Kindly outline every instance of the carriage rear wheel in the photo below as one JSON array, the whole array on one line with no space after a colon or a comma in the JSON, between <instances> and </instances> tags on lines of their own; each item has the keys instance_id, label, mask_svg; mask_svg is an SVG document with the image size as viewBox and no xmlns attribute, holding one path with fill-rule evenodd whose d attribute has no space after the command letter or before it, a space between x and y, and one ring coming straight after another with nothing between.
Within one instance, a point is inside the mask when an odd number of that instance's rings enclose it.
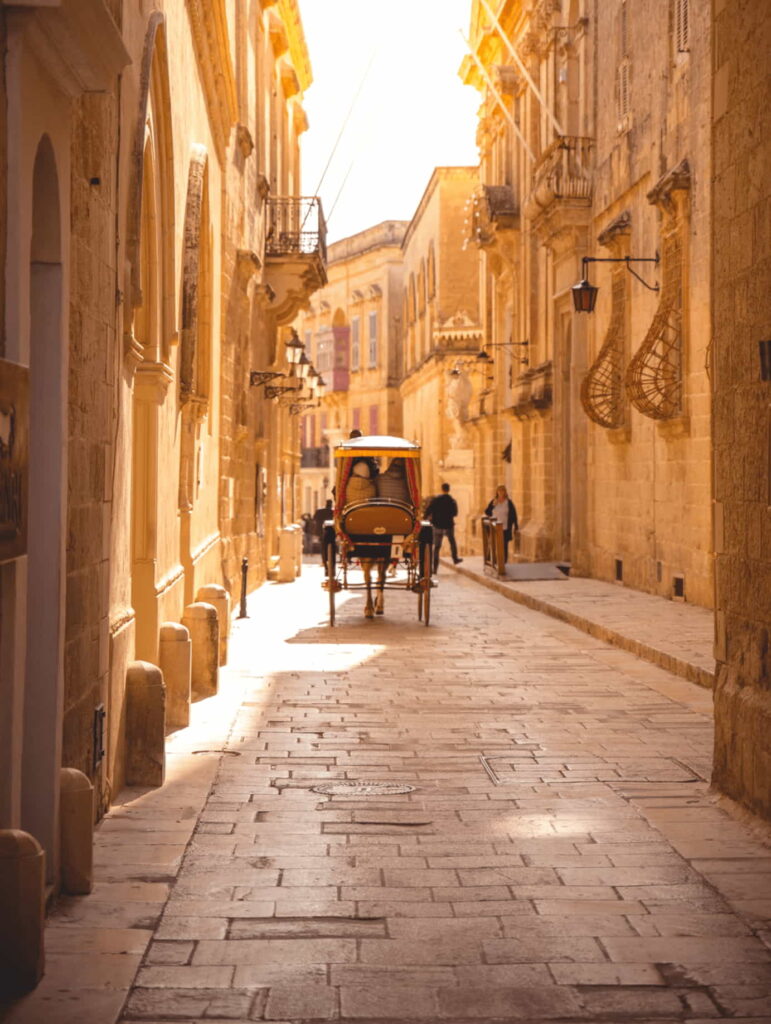
<instances>
[{"instance_id":1,"label":"carriage rear wheel","mask_svg":"<svg viewBox=\"0 0 771 1024\"><path fill-rule=\"evenodd\" d=\"M419 620L421 617L427 627L430 621L430 601L432 585L431 575L432 571L433 553L431 544L424 544L421 554L421 589L419 609Z\"/></svg>"},{"instance_id":2,"label":"carriage rear wheel","mask_svg":"<svg viewBox=\"0 0 771 1024\"><path fill-rule=\"evenodd\" d=\"M335 602L336 580L336 546L334 534L330 536L325 537L324 546L324 561L326 572L326 578L329 600L329 625L334 627L335 621Z\"/></svg>"}]
</instances>

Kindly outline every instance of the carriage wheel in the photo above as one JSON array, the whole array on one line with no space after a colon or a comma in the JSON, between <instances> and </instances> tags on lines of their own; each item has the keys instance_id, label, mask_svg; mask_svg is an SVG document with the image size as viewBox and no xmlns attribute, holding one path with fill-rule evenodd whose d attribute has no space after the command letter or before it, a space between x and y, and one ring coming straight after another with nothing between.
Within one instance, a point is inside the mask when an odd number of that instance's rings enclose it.
<instances>
[{"instance_id":1,"label":"carriage wheel","mask_svg":"<svg viewBox=\"0 0 771 1024\"><path fill-rule=\"evenodd\" d=\"M425 625L428 626L430 621L430 601L432 584L431 580L433 556L432 546L429 544L425 544L421 554L421 569L422 567L421 580L423 587L421 592L422 604L422 617ZM421 617L419 610L419 618Z\"/></svg>"},{"instance_id":2,"label":"carriage wheel","mask_svg":"<svg viewBox=\"0 0 771 1024\"><path fill-rule=\"evenodd\" d=\"M329 596L329 625L334 627L335 621L335 602L336 580L336 546L334 537L326 539L324 557L324 561L326 569L328 594Z\"/></svg>"}]
</instances>

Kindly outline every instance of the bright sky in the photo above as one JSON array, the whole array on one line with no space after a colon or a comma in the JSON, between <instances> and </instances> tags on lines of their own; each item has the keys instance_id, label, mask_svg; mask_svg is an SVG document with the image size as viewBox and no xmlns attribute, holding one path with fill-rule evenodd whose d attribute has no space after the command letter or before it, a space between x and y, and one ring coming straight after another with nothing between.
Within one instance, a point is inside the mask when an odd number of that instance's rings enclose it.
<instances>
[{"instance_id":1,"label":"bright sky","mask_svg":"<svg viewBox=\"0 0 771 1024\"><path fill-rule=\"evenodd\" d=\"M459 30L468 35L471 0L298 0L315 80L304 98L311 129L302 137L303 195L321 194L329 226L328 241L335 241L387 219L411 220L434 167L478 164L475 136L479 92L462 84L457 74L465 49ZM363 79L363 86L320 189L318 184Z\"/></svg>"}]
</instances>

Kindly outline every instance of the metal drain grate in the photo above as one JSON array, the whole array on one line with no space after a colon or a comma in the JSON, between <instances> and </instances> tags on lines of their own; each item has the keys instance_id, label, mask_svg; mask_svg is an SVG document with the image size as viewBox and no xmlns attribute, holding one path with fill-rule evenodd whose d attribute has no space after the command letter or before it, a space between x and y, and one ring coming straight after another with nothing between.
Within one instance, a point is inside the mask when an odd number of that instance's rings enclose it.
<instances>
[{"instance_id":1,"label":"metal drain grate","mask_svg":"<svg viewBox=\"0 0 771 1024\"><path fill-rule=\"evenodd\" d=\"M190 752L194 755L211 754L233 756L237 757L242 755L240 752L221 748L216 749L201 749Z\"/></svg>"},{"instance_id":2,"label":"metal drain grate","mask_svg":"<svg viewBox=\"0 0 771 1024\"><path fill-rule=\"evenodd\" d=\"M345 781L337 781L313 786L310 788L313 792L324 795L337 796L349 796L354 795L358 796L379 795L377 796L404 794L415 791L416 787L405 783Z\"/></svg>"},{"instance_id":3,"label":"metal drain grate","mask_svg":"<svg viewBox=\"0 0 771 1024\"><path fill-rule=\"evenodd\" d=\"M573 784L600 782L609 784L634 782L645 783L674 783L699 781L699 776L683 763L674 758L658 757L611 760L593 757L567 756L563 759L554 755L516 758L506 755L490 756L480 755L480 762L494 785Z\"/></svg>"}]
</instances>

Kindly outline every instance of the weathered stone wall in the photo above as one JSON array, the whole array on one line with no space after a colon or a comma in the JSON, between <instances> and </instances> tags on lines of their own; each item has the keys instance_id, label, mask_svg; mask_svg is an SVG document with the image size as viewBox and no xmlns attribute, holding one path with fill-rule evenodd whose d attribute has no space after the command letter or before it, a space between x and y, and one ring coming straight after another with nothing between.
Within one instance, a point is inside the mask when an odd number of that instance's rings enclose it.
<instances>
[{"instance_id":1,"label":"weathered stone wall","mask_svg":"<svg viewBox=\"0 0 771 1024\"><path fill-rule=\"evenodd\" d=\"M718 668L715 698L715 785L757 814L771 819L771 395L771 381L761 381L757 342L771 337L771 179L767 173L771 157L769 46L771 39L771 7L750 0L713 0L713 77L712 140L714 156L712 254L713 283L712 318L714 353L714 454L716 582L716 653Z\"/></svg>"},{"instance_id":2,"label":"weathered stone wall","mask_svg":"<svg viewBox=\"0 0 771 1024\"><path fill-rule=\"evenodd\" d=\"M651 203L647 195L661 177L687 161L691 179L679 202L682 222L681 406L677 414L657 421L634 407L627 393L622 395L623 423L615 430L590 422L588 434L588 533L585 561L579 570L600 578L614 579L616 558L622 562L624 584L672 597L674 576L684 577L685 599L707 606L712 604L710 477L710 387L706 368L709 333L709 256L704 240L709 236L710 143L708 129L710 37L706 5L690 4L687 52L678 52L672 17L657 17L646 4L625 2L626 32L621 25L622 3L597 4L597 97L608 97L597 111L591 255L606 257L621 255L650 257L663 252L670 211ZM640 348L662 299L629 276L626 286L623 371ZM611 322L611 268L590 265L590 280L600 287L596 312L590 318L589 363L596 357ZM604 230L625 213L629 221L623 245L618 248L595 244ZM628 113L620 118L616 94L623 47L628 77ZM634 264L635 268L647 282L663 284L668 273L666 265Z\"/></svg>"},{"instance_id":3,"label":"weathered stone wall","mask_svg":"<svg viewBox=\"0 0 771 1024\"><path fill-rule=\"evenodd\" d=\"M115 226L118 107L116 91L103 95L87 95L74 102L72 124L70 335L69 388L67 556L63 762L94 778L92 729L95 707L106 700L109 659L109 540L115 423L114 402L118 378L117 321L117 258Z\"/></svg>"}]
</instances>

